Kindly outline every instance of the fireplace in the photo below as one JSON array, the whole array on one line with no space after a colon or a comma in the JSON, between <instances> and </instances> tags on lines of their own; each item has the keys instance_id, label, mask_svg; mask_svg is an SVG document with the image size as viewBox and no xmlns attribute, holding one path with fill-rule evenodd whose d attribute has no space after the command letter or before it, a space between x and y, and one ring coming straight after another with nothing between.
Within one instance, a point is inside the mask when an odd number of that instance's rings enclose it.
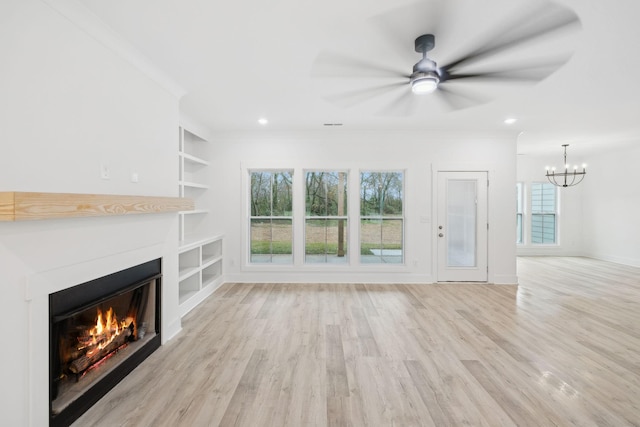
<instances>
[{"instance_id":1,"label":"fireplace","mask_svg":"<svg viewBox=\"0 0 640 427\"><path fill-rule=\"evenodd\" d=\"M157 348L161 345L160 331L161 259L156 259L49 295L49 405L51 426L68 426L103 396Z\"/></svg>"}]
</instances>

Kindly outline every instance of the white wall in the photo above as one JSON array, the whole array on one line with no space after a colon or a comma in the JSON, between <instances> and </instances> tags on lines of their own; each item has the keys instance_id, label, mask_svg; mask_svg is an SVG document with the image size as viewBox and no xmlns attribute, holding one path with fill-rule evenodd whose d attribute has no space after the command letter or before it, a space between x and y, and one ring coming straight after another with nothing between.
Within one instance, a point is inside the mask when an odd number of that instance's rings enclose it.
<instances>
[{"instance_id":1,"label":"white wall","mask_svg":"<svg viewBox=\"0 0 640 427\"><path fill-rule=\"evenodd\" d=\"M582 201L585 184L591 179L590 175L586 177L584 182L576 186L559 189L559 209L558 244L531 244L528 235L530 231L529 225L530 217L530 202L529 183L534 182L547 182L545 166L551 166L562 167L562 147L558 146L557 152L552 155L517 155L517 181L525 183L525 214L524 218L525 230L525 243L517 246L517 254L522 256L533 255L564 256L580 256L585 255L583 239L583 212ZM588 157L581 158L580 164L585 162L591 164Z\"/></svg>"},{"instance_id":2,"label":"white wall","mask_svg":"<svg viewBox=\"0 0 640 427\"><path fill-rule=\"evenodd\" d=\"M218 202L214 216L220 219L219 227L225 231L225 280L241 282L295 281L308 282L402 282L429 283L435 280L434 211L433 169L479 170L489 171L491 186L489 192L489 218L491 226L489 239L490 281L498 283L516 283L515 262L515 136L500 133L495 135L404 132L351 132L339 130L328 130L319 132L263 133L231 133L217 136L214 146L214 169L219 183L214 194ZM357 191L357 175L360 170L373 169L401 169L406 171L405 188L405 248L406 266L383 266L361 265L352 257L350 266L311 266L300 263L292 267L246 265L246 250L248 211L246 207L247 185L242 182L247 168L294 168L294 174L302 174L305 169L348 169L351 174L351 191ZM294 224L294 233L302 233L302 222ZM351 240L350 248L358 247L357 240ZM352 239L355 235L354 223L349 231Z\"/></svg>"},{"instance_id":3,"label":"white wall","mask_svg":"<svg viewBox=\"0 0 640 427\"><path fill-rule=\"evenodd\" d=\"M46 3L38 0L2 0L0 11L0 191L33 191L177 196L177 160L178 98L117 53L63 16ZM177 305L177 216L173 214L122 217L54 220L0 224L0 310L5 323L3 340L11 350L2 352L3 394L0 405L3 425L46 425L48 414L46 398L48 381L46 375L47 353L41 349L47 344L43 299L32 293L37 283L44 289L59 287L64 279L72 281L92 275L86 271L88 265L98 275L103 268L121 269L152 257L164 257L163 307L165 339L180 328ZM109 164L111 180L100 179L100 163ZM140 183L130 183L131 172L139 173Z\"/></svg>"},{"instance_id":4,"label":"white wall","mask_svg":"<svg viewBox=\"0 0 640 427\"><path fill-rule=\"evenodd\" d=\"M640 266L640 223L639 219L640 203L640 152L640 140L623 146L616 145L598 153L590 159L588 173L584 182L583 197L584 251L588 256L634 266Z\"/></svg>"}]
</instances>

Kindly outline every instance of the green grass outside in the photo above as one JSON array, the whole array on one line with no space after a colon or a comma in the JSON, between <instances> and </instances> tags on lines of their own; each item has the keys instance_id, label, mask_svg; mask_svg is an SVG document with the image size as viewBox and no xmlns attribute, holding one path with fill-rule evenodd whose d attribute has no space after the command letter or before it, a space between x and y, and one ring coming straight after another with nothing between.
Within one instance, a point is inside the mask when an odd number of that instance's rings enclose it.
<instances>
[{"instance_id":1,"label":"green grass outside","mask_svg":"<svg viewBox=\"0 0 640 427\"><path fill-rule=\"evenodd\" d=\"M270 246L268 241L251 242L251 254L292 254L292 246L291 242L273 241ZM305 253L309 255L333 254L337 254L339 245L330 243L326 244L323 242L317 242L315 243L307 243L305 246ZM402 249L402 245L398 243L396 244L385 244L383 245L367 243L362 243L360 249L360 255L373 255L372 249L396 249L398 250ZM346 254L347 248L346 243L344 249Z\"/></svg>"},{"instance_id":2,"label":"green grass outside","mask_svg":"<svg viewBox=\"0 0 640 427\"><path fill-rule=\"evenodd\" d=\"M290 242L272 242L271 247L268 242L262 242L252 242L251 247L251 254L292 254L292 246ZM326 244L322 242L318 243L307 243L305 246L305 253L308 255L337 254L338 250L338 244ZM345 253L347 249L346 244L344 247Z\"/></svg>"},{"instance_id":3,"label":"green grass outside","mask_svg":"<svg viewBox=\"0 0 640 427\"><path fill-rule=\"evenodd\" d=\"M292 243L288 241L275 241L271 242L271 246L269 241L253 241L251 244L251 254L292 254Z\"/></svg>"},{"instance_id":4,"label":"green grass outside","mask_svg":"<svg viewBox=\"0 0 640 427\"><path fill-rule=\"evenodd\" d=\"M308 255L325 255L323 254L337 255L338 251L338 247L337 243L331 243L317 242L311 243L307 242L305 246L305 254ZM347 247L346 242L343 247L345 255L347 252Z\"/></svg>"}]
</instances>

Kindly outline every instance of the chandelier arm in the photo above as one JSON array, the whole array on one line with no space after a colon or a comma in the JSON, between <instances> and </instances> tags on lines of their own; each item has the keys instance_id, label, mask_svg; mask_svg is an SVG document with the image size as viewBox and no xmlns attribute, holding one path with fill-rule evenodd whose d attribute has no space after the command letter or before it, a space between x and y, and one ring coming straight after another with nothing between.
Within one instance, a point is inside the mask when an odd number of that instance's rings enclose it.
<instances>
[{"instance_id":1,"label":"chandelier arm","mask_svg":"<svg viewBox=\"0 0 640 427\"><path fill-rule=\"evenodd\" d=\"M580 176L579 180L575 183L575 185L579 184L584 179L585 175L585 173L581 173Z\"/></svg>"},{"instance_id":2,"label":"chandelier arm","mask_svg":"<svg viewBox=\"0 0 640 427\"><path fill-rule=\"evenodd\" d=\"M574 173L571 178L572 178L571 181L572 182L568 185L571 186L576 185L574 184L576 176L575 173Z\"/></svg>"}]
</instances>

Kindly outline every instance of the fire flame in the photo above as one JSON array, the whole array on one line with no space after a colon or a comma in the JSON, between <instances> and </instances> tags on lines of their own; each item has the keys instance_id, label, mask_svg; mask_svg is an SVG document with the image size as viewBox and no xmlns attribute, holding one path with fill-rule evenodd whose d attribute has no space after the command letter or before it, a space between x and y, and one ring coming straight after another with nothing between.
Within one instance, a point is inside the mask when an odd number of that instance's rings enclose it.
<instances>
[{"instance_id":1,"label":"fire flame","mask_svg":"<svg viewBox=\"0 0 640 427\"><path fill-rule=\"evenodd\" d=\"M119 321L112 306L105 313L98 306L96 316L95 325L87 325L78 329L77 346L64 359L70 363L68 368L71 373L83 375L91 370L113 354L126 346L128 342L137 340L137 330L135 315L127 315L123 321Z\"/></svg>"},{"instance_id":2,"label":"fire flame","mask_svg":"<svg viewBox=\"0 0 640 427\"><path fill-rule=\"evenodd\" d=\"M91 346L95 346L96 350L102 349L114 339L117 335L121 333L123 329L127 328L131 322L131 319L129 319L119 322L115 313L111 306L104 314L100 308L97 309L97 317L95 326L88 332L91 338L90 343Z\"/></svg>"}]
</instances>

